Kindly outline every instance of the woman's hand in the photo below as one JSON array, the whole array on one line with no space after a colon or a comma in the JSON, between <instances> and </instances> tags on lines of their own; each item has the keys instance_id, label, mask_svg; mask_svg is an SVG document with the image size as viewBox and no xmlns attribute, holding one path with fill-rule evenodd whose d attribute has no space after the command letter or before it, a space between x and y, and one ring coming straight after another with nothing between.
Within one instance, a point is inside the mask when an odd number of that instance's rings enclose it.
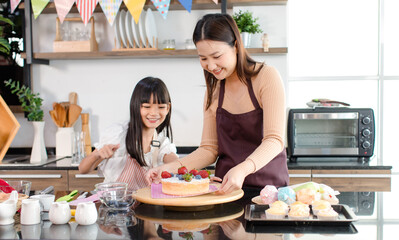
<instances>
[{"instance_id":1,"label":"woman's hand","mask_svg":"<svg viewBox=\"0 0 399 240\"><path fill-rule=\"evenodd\" d=\"M120 146L119 144L106 144L108 145L104 145L99 151L98 149L98 157L102 160L107 159L112 157L116 151Z\"/></svg>"},{"instance_id":2,"label":"woman's hand","mask_svg":"<svg viewBox=\"0 0 399 240\"><path fill-rule=\"evenodd\" d=\"M235 167L230 169L226 174L223 179L223 181L218 191L216 192L219 194L226 194L242 188L243 183L247 174L238 165Z\"/></svg>"}]
</instances>

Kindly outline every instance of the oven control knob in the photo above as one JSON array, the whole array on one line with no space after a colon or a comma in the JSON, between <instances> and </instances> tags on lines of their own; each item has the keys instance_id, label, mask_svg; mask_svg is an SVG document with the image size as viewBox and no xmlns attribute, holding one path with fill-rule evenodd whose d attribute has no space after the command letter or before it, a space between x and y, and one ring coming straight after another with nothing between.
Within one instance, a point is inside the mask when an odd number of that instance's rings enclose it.
<instances>
[{"instance_id":1,"label":"oven control knob","mask_svg":"<svg viewBox=\"0 0 399 240\"><path fill-rule=\"evenodd\" d=\"M366 201L363 201L362 203L362 207L366 209L372 208L371 207L371 206L370 202Z\"/></svg>"},{"instance_id":2,"label":"oven control knob","mask_svg":"<svg viewBox=\"0 0 399 240\"><path fill-rule=\"evenodd\" d=\"M366 149L370 148L371 145L369 141L364 141L362 145L363 148Z\"/></svg>"},{"instance_id":3,"label":"oven control knob","mask_svg":"<svg viewBox=\"0 0 399 240\"><path fill-rule=\"evenodd\" d=\"M362 123L366 125L370 123L371 121L370 117L365 117L362 119Z\"/></svg>"},{"instance_id":4,"label":"oven control knob","mask_svg":"<svg viewBox=\"0 0 399 240\"><path fill-rule=\"evenodd\" d=\"M365 137L366 137L370 136L371 132L369 129L365 129L362 131L362 135Z\"/></svg>"}]
</instances>

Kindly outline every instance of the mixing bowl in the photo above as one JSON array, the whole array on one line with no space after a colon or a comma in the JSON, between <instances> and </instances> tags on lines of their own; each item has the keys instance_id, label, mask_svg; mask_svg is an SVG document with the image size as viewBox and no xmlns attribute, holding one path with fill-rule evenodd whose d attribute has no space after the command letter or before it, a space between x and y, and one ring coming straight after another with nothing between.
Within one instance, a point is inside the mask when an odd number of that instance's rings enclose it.
<instances>
[{"instance_id":1,"label":"mixing bowl","mask_svg":"<svg viewBox=\"0 0 399 240\"><path fill-rule=\"evenodd\" d=\"M119 200L123 199L126 194L127 188L127 183L117 182L112 182L108 183L100 183L95 185L96 191L101 202L104 204L108 206L106 202L111 201Z\"/></svg>"}]
</instances>

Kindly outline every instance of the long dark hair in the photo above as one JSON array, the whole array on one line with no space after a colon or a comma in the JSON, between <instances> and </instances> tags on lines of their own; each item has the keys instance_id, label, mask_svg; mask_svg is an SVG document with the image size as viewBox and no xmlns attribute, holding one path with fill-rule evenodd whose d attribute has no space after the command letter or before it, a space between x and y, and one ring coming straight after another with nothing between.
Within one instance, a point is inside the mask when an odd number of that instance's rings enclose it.
<instances>
[{"instance_id":1,"label":"long dark hair","mask_svg":"<svg viewBox=\"0 0 399 240\"><path fill-rule=\"evenodd\" d=\"M140 109L143 103L149 103L152 95L154 103L163 104L170 104L170 108L165 120L156 128L157 134L166 129L166 135L172 142L172 131L170 122L172 109L170 95L164 82L158 78L150 77L146 77L138 82L133 91L130 102L130 121L129 121L126 139L126 145L127 151L132 158L136 159L140 166L147 166L147 165L144 159L143 144L142 136L143 126Z\"/></svg>"},{"instance_id":2,"label":"long dark hair","mask_svg":"<svg viewBox=\"0 0 399 240\"><path fill-rule=\"evenodd\" d=\"M239 30L234 20L230 15L217 13L218 14L208 14L202 17L197 23L193 33L193 40L194 44L202 40L209 40L225 42L232 47L236 46L237 50L237 60L236 71L239 78L244 84L248 84L252 77L258 74L263 65L255 71L255 65L257 62L250 57L243 45ZM213 93L216 87L217 79L210 73L204 69L204 73L208 92L207 99L206 109L208 109L211 103Z\"/></svg>"}]
</instances>

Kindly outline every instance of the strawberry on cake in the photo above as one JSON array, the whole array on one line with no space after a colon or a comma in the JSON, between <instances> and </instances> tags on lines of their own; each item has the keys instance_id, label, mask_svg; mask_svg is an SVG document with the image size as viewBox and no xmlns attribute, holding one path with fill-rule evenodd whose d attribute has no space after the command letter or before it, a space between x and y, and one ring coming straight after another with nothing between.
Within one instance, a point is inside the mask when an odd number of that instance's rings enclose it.
<instances>
[{"instance_id":1,"label":"strawberry on cake","mask_svg":"<svg viewBox=\"0 0 399 240\"><path fill-rule=\"evenodd\" d=\"M179 168L177 174L172 174L165 171L161 174L162 178L161 182L162 186L162 192L165 194L182 196L187 195L200 194L209 192L209 182L210 184L209 175L209 171L205 170L198 171L194 169L188 172L187 168L183 166L183 167Z\"/></svg>"}]
</instances>

